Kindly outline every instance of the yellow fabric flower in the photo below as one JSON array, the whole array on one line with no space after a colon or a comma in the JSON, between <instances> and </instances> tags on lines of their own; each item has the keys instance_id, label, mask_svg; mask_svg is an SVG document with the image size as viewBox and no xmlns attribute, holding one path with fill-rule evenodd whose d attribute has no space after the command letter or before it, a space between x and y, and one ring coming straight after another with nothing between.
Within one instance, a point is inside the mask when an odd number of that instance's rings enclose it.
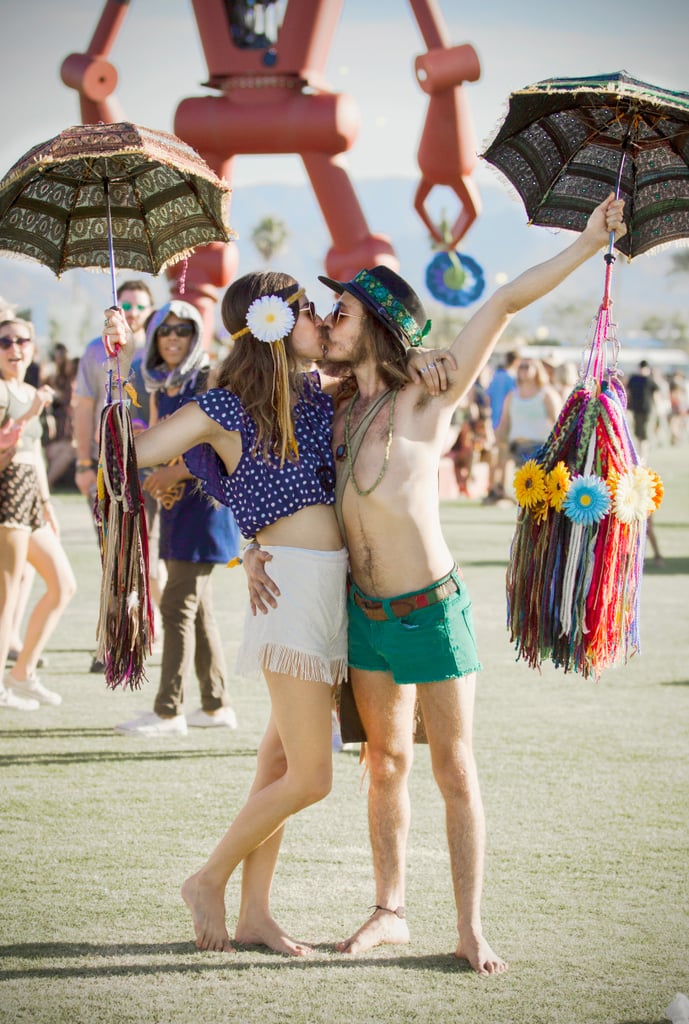
<instances>
[{"instance_id":1,"label":"yellow fabric flower","mask_svg":"<svg viewBox=\"0 0 689 1024\"><path fill-rule=\"evenodd\" d=\"M560 512L570 484L570 473L568 468L564 462L559 461L546 477L546 494L548 504L557 511Z\"/></svg>"},{"instance_id":2,"label":"yellow fabric flower","mask_svg":"<svg viewBox=\"0 0 689 1024\"><path fill-rule=\"evenodd\" d=\"M643 466L634 466L628 471L620 475L617 483L613 505L613 512L619 520L627 524L647 518L655 509L655 484L649 472Z\"/></svg>"},{"instance_id":3,"label":"yellow fabric flower","mask_svg":"<svg viewBox=\"0 0 689 1024\"><path fill-rule=\"evenodd\" d=\"M620 473L614 468L610 468L606 482L612 498L614 500L620 475Z\"/></svg>"},{"instance_id":4,"label":"yellow fabric flower","mask_svg":"<svg viewBox=\"0 0 689 1024\"><path fill-rule=\"evenodd\" d=\"M537 503L531 507L530 512L536 523L540 525L546 521L549 509L549 505L547 500Z\"/></svg>"},{"instance_id":5,"label":"yellow fabric flower","mask_svg":"<svg viewBox=\"0 0 689 1024\"><path fill-rule=\"evenodd\" d=\"M516 471L514 478L514 488L518 504L529 509L546 500L546 481L545 474L541 466L535 460L531 459Z\"/></svg>"}]
</instances>

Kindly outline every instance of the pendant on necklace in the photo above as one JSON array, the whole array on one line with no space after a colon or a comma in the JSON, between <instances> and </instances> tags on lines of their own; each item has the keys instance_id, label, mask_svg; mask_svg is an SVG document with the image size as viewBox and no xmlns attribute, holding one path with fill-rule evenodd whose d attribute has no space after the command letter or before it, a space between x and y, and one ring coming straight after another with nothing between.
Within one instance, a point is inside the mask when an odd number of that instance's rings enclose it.
<instances>
[{"instance_id":1,"label":"pendant on necklace","mask_svg":"<svg viewBox=\"0 0 689 1024\"><path fill-rule=\"evenodd\" d=\"M336 447L335 452L335 459L341 462L344 458L346 453L346 444L341 444Z\"/></svg>"}]
</instances>

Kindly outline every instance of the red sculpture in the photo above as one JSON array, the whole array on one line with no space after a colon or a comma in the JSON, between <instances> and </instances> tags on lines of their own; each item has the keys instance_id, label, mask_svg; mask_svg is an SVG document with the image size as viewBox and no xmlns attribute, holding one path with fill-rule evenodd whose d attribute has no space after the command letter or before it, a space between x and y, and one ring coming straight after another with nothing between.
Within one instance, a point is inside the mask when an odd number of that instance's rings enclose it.
<instances>
[{"instance_id":1,"label":"red sculpture","mask_svg":"<svg viewBox=\"0 0 689 1024\"><path fill-rule=\"evenodd\" d=\"M173 131L195 148L215 171L231 184L235 157L248 154L299 154L333 241L324 261L327 275L347 280L363 266L382 264L398 269L393 247L388 237L371 233L347 173L338 157L355 143L359 124L358 111L351 97L331 92L324 81L324 68L345 0L193 0L194 12L208 68L207 86L218 94L182 100L176 111ZM416 59L416 77L430 101L418 153L421 175L414 206L435 241L454 249L480 212L480 198L471 177L477 154L463 81L476 81L481 73L478 58L471 45L450 47L437 0L409 0L428 51ZM80 93L82 123L114 122L126 119L114 95L118 76L107 58L129 6L121 0L108 0L86 53L67 56L61 68L63 82ZM231 282L239 264L236 246L216 243L202 248L189 260L185 283L185 298L197 305L211 334L217 291ZM424 206L433 186L446 185L456 193L460 207L450 238L444 237ZM171 270L173 298L178 296L179 266Z\"/></svg>"}]
</instances>

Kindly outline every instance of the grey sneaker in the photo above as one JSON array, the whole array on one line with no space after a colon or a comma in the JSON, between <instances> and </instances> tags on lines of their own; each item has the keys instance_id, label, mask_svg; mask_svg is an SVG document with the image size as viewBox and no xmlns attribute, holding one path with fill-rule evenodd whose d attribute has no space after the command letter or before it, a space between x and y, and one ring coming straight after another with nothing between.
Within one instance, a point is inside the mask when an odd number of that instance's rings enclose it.
<instances>
[{"instance_id":1,"label":"grey sneaker","mask_svg":"<svg viewBox=\"0 0 689 1024\"><path fill-rule=\"evenodd\" d=\"M16 679L12 673L7 673L5 680L6 686L20 697L36 700L40 704L56 706L62 704L62 699L61 695L48 689L42 685L37 675L33 673L25 680L21 681Z\"/></svg>"},{"instance_id":2,"label":"grey sneaker","mask_svg":"<svg viewBox=\"0 0 689 1024\"><path fill-rule=\"evenodd\" d=\"M12 691L7 689L0 682L0 709L6 709L18 711L33 711L38 710L40 706L37 700L31 699L25 699L15 695Z\"/></svg>"},{"instance_id":3,"label":"grey sneaker","mask_svg":"<svg viewBox=\"0 0 689 1024\"><path fill-rule=\"evenodd\" d=\"M214 727L225 727L233 730L237 728L237 719L234 710L228 706L223 706L216 711L211 713L205 712L202 708L198 708L187 717L187 724L191 727L211 728Z\"/></svg>"},{"instance_id":4,"label":"grey sneaker","mask_svg":"<svg viewBox=\"0 0 689 1024\"><path fill-rule=\"evenodd\" d=\"M167 736L187 736L187 722L184 714L168 718L159 717L155 712L148 712L131 721L123 723L114 727L115 732L122 734L148 737Z\"/></svg>"}]
</instances>

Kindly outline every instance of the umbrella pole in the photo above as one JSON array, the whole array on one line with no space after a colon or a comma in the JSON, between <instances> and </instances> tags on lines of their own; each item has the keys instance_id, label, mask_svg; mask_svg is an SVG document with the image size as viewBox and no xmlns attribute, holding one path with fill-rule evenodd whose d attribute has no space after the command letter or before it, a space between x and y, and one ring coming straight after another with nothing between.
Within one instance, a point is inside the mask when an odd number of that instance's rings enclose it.
<instances>
[{"instance_id":1,"label":"umbrella pole","mask_svg":"<svg viewBox=\"0 0 689 1024\"><path fill-rule=\"evenodd\" d=\"M611 303L610 299L611 289L612 268L616 258L614 252L614 232L610 232L609 247L607 252L604 257L606 264L605 280L604 283L603 308L608 309ZM615 189L615 200L619 199L621 190L621 180L631 133L631 123L622 144L620 165L618 171Z\"/></svg>"},{"instance_id":2,"label":"umbrella pole","mask_svg":"<svg viewBox=\"0 0 689 1024\"><path fill-rule=\"evenodd\" d=\"M117 307L118 303L117 297L116 276L110 200L109 180L106 176L103 180L107 227L109 262L111 280L112 304L113 308ZM119 360L119 353L116 357L117 373L117 380L120 405L123 400L122 391L122 384ZM108 401L112 402L112 379L110 378L108 389Z\"/></svg>"}]
</instances>

